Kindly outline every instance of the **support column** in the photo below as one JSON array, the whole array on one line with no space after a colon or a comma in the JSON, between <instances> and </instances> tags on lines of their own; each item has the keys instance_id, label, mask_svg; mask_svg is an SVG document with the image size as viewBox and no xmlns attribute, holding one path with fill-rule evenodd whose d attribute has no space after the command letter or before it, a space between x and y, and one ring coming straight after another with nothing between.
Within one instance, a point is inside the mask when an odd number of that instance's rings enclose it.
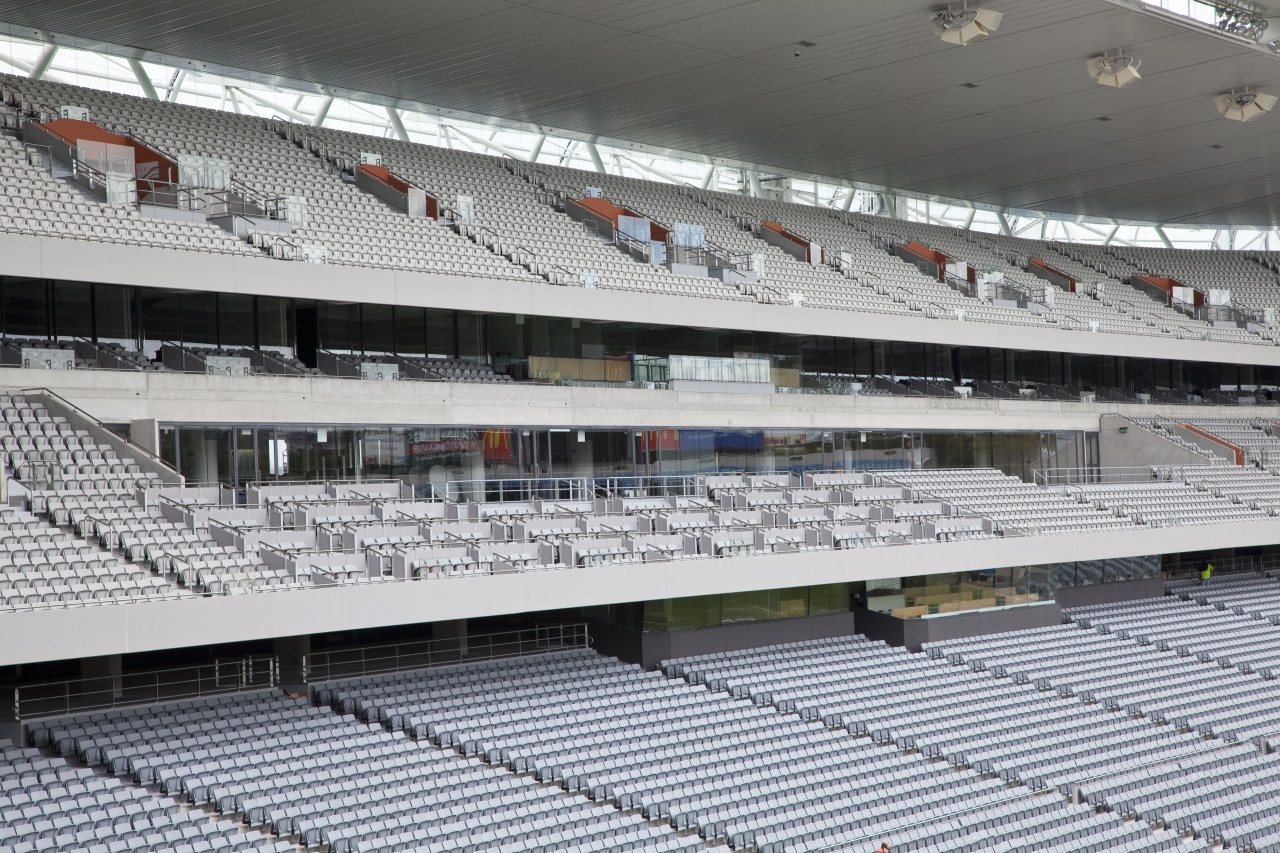
<instances>
[{"instance_id":1,"label":"support column","mask_svg":"<svg viewBox=\"0 0 1280 853\"><path fill-rule=\"evenodd\" d=\"M108 695L113 699L119 699L122 693L122 655L107 656L82 659L80 663L81 678L87 680L82 686L82 692L86 694L93 693L99 694L99 698L104 698Z\"/></svg>"},{"instance_id":2,"label":"support column","mask_svg":"<svg viewBox=\"0 0 1280 853\"><path fill-rule=\"evenodd\" d=\"M433 623L432 629L433 640L442 641L456 641L460 656L464 657L468 654L467 629L467 619L460 619Z\"/></svg>"},{"instance_id":3,"label":"support column","mask_svg":"<svg viewBox=\"0 0 1280 853\"><path fill-rule=\"evenodd\" d=\"M278 658L280 686L288 692L305 694L307 690L303 672L304 660L311 650L311 635L283 637L273 639L273 654Z\"/></svg>"}]
</instances>

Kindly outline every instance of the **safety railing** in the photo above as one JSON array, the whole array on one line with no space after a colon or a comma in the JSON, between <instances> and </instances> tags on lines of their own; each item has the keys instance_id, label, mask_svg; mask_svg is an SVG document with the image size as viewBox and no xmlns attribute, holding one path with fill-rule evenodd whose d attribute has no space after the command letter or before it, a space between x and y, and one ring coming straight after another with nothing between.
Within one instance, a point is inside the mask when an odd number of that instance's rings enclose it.
<instances>
[{"instance_id":1,"label":"safety railing","mask_svg":"<svg viewBox=\"0 0 1280 853\"><path fill-rule=\"evenodd\" d=\"M434 667L460 663L518 657L590 647L591 640L585 623L543 626L529 629L480 635L440 638L429 640L371 647L314 652L303 656L302 675L304 683L313 684L335 680Z\"/></svg>"},{"instance_id":2,"label":"safety railing","mask_svg":"<svg viewBox=\"0 0 1280 853\"><path fill-rule=\"evenodd\" d=\"M549 281L554 284L561 285L568 285L581 283L579 276L563 266L556 264L546 274Z\"/></svg>"},{"instance_id":3,"label":"safety railing","mask_svg":"<svg viewBox=\"0 0 1280 853\"><path fill-rule=\"evenodd\" d=\"M634 259L648 264L652 257L652 248L649 243L623 234L615 229L612 240L616 247L630 255Z\"/></svg>"},{"instance_id":4,"label":"safety railing","mask_svg":"<svg viewBox=\"0 0 1280 853\"><path fill-rule=\"evenodd\" d=\"M175 182L141 178L136 179L137 192L137 203L139 208L146 206L162 207L179 210L201 212L207 207L204 191L195 187L185 186Z\"/></svg>"},{"instance_id":5,"label":"safety railing","mask_svg":"<svg viewBox=\"0 0 1280 853\"><path fill-rule=\"evenodd\" d=\"M1047 486L1059 486L1079 484L1113 484L1167 482L1186 482L1183 468L1176 466L1118 466L1116 467L1066 467L1033 469L1033 481L1036 485Z\"/></svg>"},{"instance_id":6,"label":"safety railing","mask_svg":"<svg viewBox=\"0 0 1280 853\"><path fill-rule=\"evenodd\" d=\"M525 246L517 244L508 252L504 253L511 261L524 267L535 274L540 275L542 266L540 262L537 252Z\"/></svg>"},{"instance_id":7,"label":"safety railing","mask_svg":"<svg viewBox=\"0 0 1280 853\"><path fill-rule=\"evenodd\" d=\"M279 667L277 658L264 656L217 660L203 665L21 685L12 688L7 710L12 720L19 721L42 717L53 717L125 706L147 704L274 687L279 683Z\"/></svg>"},{"instance_id":8,"label":"safety railing","mask_svg":"<svg viewBox=\"0 0 1280 853\"><path fill-rule=\"evenodd\" d=\"M501 252L501 235L495 230L487 226L474 223L456 222L459 234L488 249L495 252Z\"/></svg>"},{"instance_id":9,"label":"safety railing","mask_svg":"<svg viewBox=\"0 0 1280 853\"><path fill-rule=\"evenodd\" d=\"M565 194L558 190L551 190L538 187L535 191L535 197L538 203L547 205L560 212L564 212L565 208Z\"/></svg>"},{"instance_id":10,"label":"safety railing","mask_svg":"<svg viewBox=\"0 0 1280 853\"><path fill-rule=\"evenodd\" d=\"M976 285L950 272L946 272L944 278L944 282L954 290L964 295L972 298L976 298Z\"/></svg>"},{"instance_id":11,"label":"safety railing","mask_svg":"<svg viewBox=\"0 0 1280 853\"><path fill-rule=\"evenodd\" d=\"M476 480L454 480L441 485L431 483L434 496L450 502L458 502L470 500L488 503L539 499L583 501L593 499L596 493L587 478L548 477L533 479Z\"/></svg>"},{"instance_id":12,"label":"safety railing","mask_svg":"<svg viewBox=\"0 0 1280 853\"><path fill-rule=\"evenodd\" d=\"M72 177L92 192L99 193L108 201L112 186L122 187L125 193L124 198L110 202L114 204L118 203L124 206L136 206L138 201L137 183L134 177L126 173L107 173L87 163L77 155L73 157L71 165Z\"/></svg>"},{"instance_id":13,"label":"safety railing","mask_svg":"<svg viewBox=\"0 0 1280 853\"><path fill-rule=\"evenodd\" d=\"M225 189L207 191L212 202L209 206L209 216L219 216L238 215L276 220L285 220L287 216L285 197L261 192L238 181L233 179L229 187Z\"/></svg>"},{"instance_id":14,"label":"safety railing","mask_svg":"<svg viewBox=\"0 0 1280 853\"><path fill-rule=\"evenodd\" d=\"M752 258L750 253L732 250L706 239L701 246L693 247L674 244L674 231L667 238L667 260L706 266L710 269L728 269L742 272L751 270Z\"/></svg>"},{"instance_id":15,"label":"safety railing","mask_svg":"<svg viewBox=\"0 0 1280 853\"><path fill-rule=\"evenodd\" d=\"M40 402L53 414L65 417L77 428L91 428L97 431L96 440L111 447L122 457L130 457L135 461L142 463L144 469L160 475L165 484L180 484L184 482L183 476L155 453L121 437L98 419L65 398L45 387L21 388L22 395L37 395L43 398Z\"/></svg>"},{"instance_id":16,"label":"safety railing","mask_svg":"<svg viewBox=\"0 0 1280 853\"><path fill-rule=\"evenodd\" d=\"M1214 582L1222 583L1230 579L1231 575L1259 575L1280 568L1280 558L1274 555L1258 556L1244 555L1218 557L1211 560L1214 569L1210 585ZM1202 564L1200 560L1182 562L1180 556L1177 561L1165 564L1162 568L1162 575L1166 581L1173 581L1198 579Z\"/></svg>"}]
</instances>

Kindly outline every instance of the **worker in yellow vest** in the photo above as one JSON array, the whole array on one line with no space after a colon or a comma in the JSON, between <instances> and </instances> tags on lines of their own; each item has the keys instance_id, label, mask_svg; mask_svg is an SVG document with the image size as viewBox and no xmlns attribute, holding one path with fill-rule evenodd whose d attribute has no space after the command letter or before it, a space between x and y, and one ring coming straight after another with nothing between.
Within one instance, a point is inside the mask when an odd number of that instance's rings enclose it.
<instances>
[{"instance_id":1,"label":"worker in yellow vest","mask_svg":"<svg viewBox=\"0 0 1280 853\"><path fill-rule=\"evenodd\" d=\"M1213 565L1207 560L1202 562L1199 574L1200 581L1198 586L1207 587L1213 572Z\"/></svg>"}]
</instances>

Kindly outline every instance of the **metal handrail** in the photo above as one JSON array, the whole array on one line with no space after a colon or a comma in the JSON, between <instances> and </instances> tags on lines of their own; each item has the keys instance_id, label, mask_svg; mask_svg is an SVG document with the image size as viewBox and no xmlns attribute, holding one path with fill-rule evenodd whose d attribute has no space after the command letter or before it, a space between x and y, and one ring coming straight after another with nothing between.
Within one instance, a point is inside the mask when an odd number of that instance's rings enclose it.
<instances>
[{"instance_id":1,"label":"metal handrail","mask_svg":"<svg viewBox=\"0 0 1280 853\"><path fill-rule=\"evenodd\" d=\"M586 648L590 647L591 639L585 622L455 638L442 638L415 642L341 650L313 652L302 657L302 682L312 685L347 678L357 678L375 674L421 669L458 663L498 659Z\"/></svg>"},{"instance_id":2,"label":"metal handrail","mask_svg":"<svg viewBox=\"0 0 1280 853\"><path fill-rule=\"evenodd\" d=\"M157 193L171 193L175 199L175 208L181 210L202 211L208 206L199 188L180 184L176 182L142 178L137 178L137 206L142 207L145 203L154 206L168 206L166 205L156 205L154 201ZM153 201L143 202L142 196L145 191Z\"/></svg>"},{"instance_id":3,"label":"metal handrail","mask_svg":"<svg viewBox=\"0 0 1280 853\"><path fill-rule=\"evenodd\" d=\"M521 244L516 244L506 255L509 259L524 266L532 272L538 273L535 267L540 266L538 254L531 249ZM517 261L515 257L517 252L522 252L527 254L529 258L527 261L523 260ZM485 226L478 226L483 228Z\"/></svg>"},{"instance_id":4,"label":"metal handrail","mask_svg":"<svg viewBox=\"0 0 1280 853\"><path fill-rule=\"evenodd\" d=\"M89 711L269 688L279 685L279 662L275 656L216 660L211 664L153 670L135 673L25 684L12 688L12 700L9 710L14 722L44 717L54 717Z\"/></svg>"},{"instance_id":5,"label":"metal handrail","mask_svg":"<svg viewBox=\"0 0 1280 853\"><path fill-rule=\"evenodd\" d=\"M82 409L59 394L45 387L22 388L21 394L39 394L53 399L61 406L83 419L108 436L108 440L120 443L131 455L143 457L149 462L163 467L167 472L171 472L179 484L184 482L181 473L166 462L157 454L135 443L120 437L100 420Z\"/></svg>"},{"instance_id":6,"label":"metal handrail","mask_svg":"<svg viewBox=\"0 0 1280 853\"><path fill-rule=\"evenodd\" d=\"M285 218L285 201L283 196L267 194L259 191L233 178L228 187L220 190L210 190L208 194L218 203L223 204L223 213L211 212L210 216L232 215L237 214L246 216L251 215L250 206L262 211L261 216L268 219L279 220Z\"/></svg>"},{"instance_id":7,"label":"metal handrail","mask_svg":"<svg viewBox=\"0 0 1280 853\"><path fill-rule=\"evenodd\" d=\"M108 184L108 175L88 164L80 158L78 152L73 150L71 168L73 177L78 177L82 174L86 176L89 189L94 190L99 186L105 191ZM129 189L129 205L137 205L137 190L136 179L131 176L122 174L117 176L128 181Z\"/></svg>"}]
</instances>

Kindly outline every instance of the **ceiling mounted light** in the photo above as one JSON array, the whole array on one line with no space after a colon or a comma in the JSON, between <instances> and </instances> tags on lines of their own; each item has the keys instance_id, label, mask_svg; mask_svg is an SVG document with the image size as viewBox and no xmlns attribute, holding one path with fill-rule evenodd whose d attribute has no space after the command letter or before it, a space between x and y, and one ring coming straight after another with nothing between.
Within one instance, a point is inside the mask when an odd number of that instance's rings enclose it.
<instances>
[{"instance_id":1,"label":"ceiling mounted light","mask_svg":"<svg viewBox=\"0 0 1280 853\"><path fill-rule=\"evenodd\" d=\"M1277 97L1270 95L1253 91L1250 87L1243 90L1236 90L1217 96L1215 102L1220 112L1225 118L1242 122L1247 122L1270 111L1277 104Z\"/></svg>"},{"instance_id":2,"label":"ceiling mounted light","mask_svg":"<svg viewBox=\"0 0 1280 853\"><path fill-rule=\"evenodd\" d=\"M934 32L939 35L944 42L964 46L977 39L989 35L998 28L1003 17L1003 13L983 8L968 9L967 1L961 11L956 11L950 6L933 14L931 21Z\"/></svg>"},{"instance_id":3,"label":"ceiling mounted light","mask_svg":"<svg viewBox=\"0 0 1280 853\"><path fill-rule=\"evenodd\" d=\"M1212 4L1215 15L1215 25L1218 30L1259 43L1269 28L1269 22L1265 15L1265 11L1259 11L1224 0L1218 0Z\"/></svg>"},{"instance_id":4,"label":"ceiling mounted light","mask_svg":"<svg viewBox=\"0 0 1280 853\"><path fill-rule=\"evenodd\" d=\"M1142 78L1137 71L1142 61L1121 52L1092 57L1087 60L1087 67L1091 75L1099 84L1116 88L1122 88Z\"/></svg>"}]
</instances>

